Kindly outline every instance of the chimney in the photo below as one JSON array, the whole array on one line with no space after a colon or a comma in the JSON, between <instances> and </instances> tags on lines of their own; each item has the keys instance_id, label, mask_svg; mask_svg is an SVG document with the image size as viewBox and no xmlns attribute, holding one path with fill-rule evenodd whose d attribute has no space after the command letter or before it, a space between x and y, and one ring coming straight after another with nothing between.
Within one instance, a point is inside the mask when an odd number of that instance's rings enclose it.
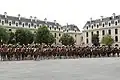
<instances>
[{"instance_id":1,"label":"chimney","mask_svg":"<svg viewBox=\"0 0 120 80\"><path fill-rule=\"evenodd\" d=\"M32 16L30 16L31 21L32 23Z\"/></svg>"},{"instance_id":2,"label":"chimney","mask_svg":"<svg viewBox=\"0 0 120 80\"><path fill-rule=\"evenodd\" d=\"M4 15L6 19L7 17L7 12L4 12Z\"/></svg>"},{"instance_id":3,"label":"chimney","mask_svg":"<svg viewBox=\"0 0 120 80\"><path fill-rule=\"evenodd\" d=\"M92 22L92 18L90 18L90 22Z\"/></svg>"},{"instance_id":4,"label":"chimney","mask_svg":"<svg viewBox=\"0 0 120 80\"><path fill-rule=\"evenodd\" d=\"M47 18L44 19L45 23L47 23Z\"/></svg>"},{"instance_id":5,"label":"chimney","mask_svg":"<svg viewBox=\"0 0 120 80\"><path fill-rule=\"evenodd\" d=\"M56 20L54 20L55 25L56 24Z\"/></svg>"},{"instance_id":6,"label":"chimney","mask_svg":"<svg viewBox=\"0 0 120 80\"><path fill-rule=\"evenodd\" d=\"M37 22L37 17L34 17L35 22Z\"/></svg>"},{"instance_id":7,"label":"chimney","mask_svg":"<svg viewBox=\"0 0 120 80\"><path fill-rule=\"evenodd\" d=\"M115 18L116 14L115 13L111 14L113 15L113 20Z\"/></svg>"},{"instance_id":8,"label":"chimney","mask_svg":"<svg viewBox=\"0 0 120 80\"><path fill-rule=\"evenodd\" d=\"M101 16L101 22L103 20L103 16Z\"/></svg>"},{"instance_id":9,"label":"chimney","mask_svg":"<svg viewBox=\"0 0 120 80\"><path fill-rule=\"evenodd\" d=\"M18 17L20 21L20 14L18 14Z\"/></svg>"}]
</instances>

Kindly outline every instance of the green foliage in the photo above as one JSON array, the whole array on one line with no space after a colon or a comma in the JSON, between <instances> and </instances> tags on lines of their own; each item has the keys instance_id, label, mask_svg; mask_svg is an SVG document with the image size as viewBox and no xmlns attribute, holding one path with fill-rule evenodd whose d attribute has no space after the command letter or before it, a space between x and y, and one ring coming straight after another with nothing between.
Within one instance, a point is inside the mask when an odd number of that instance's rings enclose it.
<instances>
[{"instance_id":1,"label":"green foliage","mask_svg":"<svg viewBox=\"0 0 120 80\"><path fill-rule=\"evenodd\" d=\"M36 33L36 42L41 44L44 43L48 45L48 44L52 44L55 40L55 39L46 26L45 26L38 28L38 29Z\"/></svg>"},{"instance_id":2,"label":"green foliage","mask_svg":"<svg viewBox=\"0 0 120 80\"><path fill-rule=\"evenodd\" d=\"M13 32L9 32L9 37L8 44L15 44L16 42L15 38L15 34Z\"/></svg>"},{"instance_id":3,"label":"green foliage","mask_svg":"<svg viewBox=\"0 0 120 80\"><path fill-rule=\"evenodd\" d=\"M67 34L63 34L61 38L60 39L61 43L66 46L69 45L74 45L75 41L73 37Z\"/></svg>"},{"instance_id":4,"label":"green foliage","mask_svg":"<svg viewBox=\"0 0 120 80\"><path fill-rule=\"evenodd\" d=\"M51 45L55 42L55 38L52 34L51 32L49 35L49 39L48 44Z\"/></svg>"},{"instance_id":5,"label":"green foliage","mask_svg":"<svg viewBox=\"0 0 120 80\"><path fill-rule=\"evenodd\" d=\"M107 45L107 46L111 46L114 42L114 41L110 35L107 35L103 38L102 39L101 43Z\"/></svg>"},{"instance_id":6,"label":"green foliage","mask_svg":"<svg viewBox=\"0 0 120 80\"><path fill-rule=\"evenodd\" d=\"M0 43L7 43L8 42L9 36L6 29L0 27Z\"/></svg>"},{"instance_id":7,"label":"green foliage","mask_svg":"<svg viewBox=\"0 0 120 80\"><path fill-rule=\"evenodd\" d=\"M22 44L31 44L32 43L34 39L33 40L33 35L31 31L26 29L17 29L15 33L16 41L17 43Z\"/></svg>"},{"instance_id":8,"label":"green foliage","mask_svg":"<svg viewBox=\"0 0 120 80\"><path fill-rule=\"evenodd\" d=\"M100 45L99 40L99 36L96 34L95 33L92 37L92 42L94 46L99 46Z\"/></svg>"}]
</instances>

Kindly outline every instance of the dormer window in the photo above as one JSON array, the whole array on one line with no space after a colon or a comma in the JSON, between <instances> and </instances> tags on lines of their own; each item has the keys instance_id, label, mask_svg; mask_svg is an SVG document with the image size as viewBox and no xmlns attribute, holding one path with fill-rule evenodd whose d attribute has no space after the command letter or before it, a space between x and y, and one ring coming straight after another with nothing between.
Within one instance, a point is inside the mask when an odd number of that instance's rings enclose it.
<instances>
[{"instance_id":1,"label":"dormer window","mask_svg":"<svg viewBox=\"0 0 120 80\"><path fill-rule=\"evenodd\" d=\"M92 28L93 30L93 26L92 24Z\"/></svg>"},{"instance_id":2,"label":"dormer window","mask_svg":"<svg viewBox=\"0 0 120 80\"><path fill-rule=\"evenodd\" d=\"M33 23L31 23L31 26L33 26Z\"/></svg>"},{"instance_id":3,"label":"dormer window","mask_svg":"<svg viewBox=\"0 0 120 80\"><path fill-rule=\"evenodd\" d=\"M60 32L60 27L59 30Z\"/></svg>"},{"instance_id":4,"label":"dormer window","mask_svg":"<svg viewBox=\"0 0 120 80\"><path fill-rule=\"evenodd\" d=\"M9 20L5 19L5 23L8 23L8 21Z\"/></svg>"},{"instance_id":5,"label":"dormer window","mask_svg":"<svg viewBox=\"0 0 120 80\"><path fill-rule=\"evenodd\" d=\"M21 22L19 22L19 25L21 25Z\"/></svg>"},{"instance_id":6,"label":"dormer window","mask_svg":"<svg viewBox=\"0 0 120 80\"><path fill-rule=\"evenodd\" d=\"M97 29L99 27L98 23L97 25Z\"/></svg>"},{"instance_id":7,"label":"dormer window","mask_svg":"<svg viewBox=\"0 0 120 80\"><path fill-rule=\"evenodd\" d=\"M4 21L2 21L2 25L4 25Z\"/></svg>"},{"instance_id":8,"label":"dormer window","mask_svg":"<svg viewBox=\"0 0 120 80\"><path fill-rule=\"evenodd\" d=\"M39 24L36 25L39 27Z\"/></svg>"},{"instance_id":9,"label":"dormer window","mask_svg":"<svg viewBox=\"0 0 120 80\"><path fill-rule=\"evenodd\" d=\"M53 29L56 30L56 28Z\"/></svg>"},{"instance_id":10,"label":"dormer window","mask_svg":"<svg viewBox=\"0 0 120 80\"><path fill-rule=\"evenodd\" d=\"M25 26L28 26L28 23L26 21Z\"/></svg>"},{"instance_id":11,"label":"dormer window","mask_svg":"<svg viewBox=\"0 0 120 80\"><path fill-rule=\"evenodd\" d=\"M115 25L117 25L117 21L116 20Z\"/></svg>"},{"instance_id":12,"label":"dormer window","mask_svg":"<svg viewBox=\"0 0 120 80\"><path fill-rule=\"evenodd\" d=\"M23 22L22 26L23 28L25 24Z\"/></svg>"},{"instance_id":13,"label":"dormer window","mask_svg":"<svg viewBox=\"0 0 120 80\"><path fill-rule=\"evenodd\" d=\"M18 23L16 23L16 26L18 26Z\"/></svg>"},{"instance_id":14,"label":"dormer window","mask_svg":"<svg viewBox=\"0 0 120 80\"><path fill-rule=\"evenodd\" d=\"M88 30L88 25L87 28Z\"/></svg>"},{"instance_id":15,"label":"dormer window","mask_svg":"<svg viewBox=\"0 0 120 80\"><path fill-rule=\"evenodd\" d=\"M109 23L109 26L111 26L111 23Z\"/></svg>"},{"instance_id":16,"label":"dormer window","mask_svg":"<svg viewBox=\"0 0 120 80\"><path fill-rule=\"evenodd\" d=\"M11 22L9 22L9 26L11 26Z\"/></svg>"},{"instance_id":17,"label":"dormer window","mask_svg":"<svg viewBox=\"0 0 120 80\"><path fill-rule=\"evenodd\" d=\"M15 21L12 21L12 24L15 24Z\"/></svg>"}]
</instances>

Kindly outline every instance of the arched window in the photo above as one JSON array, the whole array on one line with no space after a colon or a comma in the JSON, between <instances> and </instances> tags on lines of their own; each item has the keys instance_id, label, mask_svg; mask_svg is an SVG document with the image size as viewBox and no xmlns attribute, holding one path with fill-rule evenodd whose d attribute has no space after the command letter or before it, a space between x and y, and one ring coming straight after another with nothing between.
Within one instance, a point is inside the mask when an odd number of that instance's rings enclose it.
<instances>
[{"instance_id":1,"label":"arched window","mask_svg":"<svg viewBox=\"0 0 120 80\"><path fill-rule=\"evenodd\" d=\"M22 26L23 28L25 24L23 22Z\"/></svg>"},{"instance_id":2,"label":"arched window","mask_svg":"<svg viewBox=\"0 0 120 80\"><path fill-rule=\"evenodd\" d=\"M111 23L109 23L109 26L111 26Z\"/></svg>"},{"instance_id":3,"label":"arched window","mask_svg":"<svg viewBox=\"0 0 120 80\"><path fill-rule=\"evenodd\" d=\"M105 25L106 24L101 25L104 27Z\"/></svg>"},{"instance_id":4,"label":"arched window","mask_svg":"<svg viewBox=\"0 0 120 80\"><path fill-rule=\"evenodd\" d=\"M9 26L11 26L11 22L9 22Z\"/></svg>"},{"instance_id":5,"label":"arched window","mask_svg":"<svg viewBox=\"0 0 120 80\"><path fill-rule=\"evenodd\" d=\"M115 25L117 25L117 21L116 20Z\"/></svg>"}]
</instances>

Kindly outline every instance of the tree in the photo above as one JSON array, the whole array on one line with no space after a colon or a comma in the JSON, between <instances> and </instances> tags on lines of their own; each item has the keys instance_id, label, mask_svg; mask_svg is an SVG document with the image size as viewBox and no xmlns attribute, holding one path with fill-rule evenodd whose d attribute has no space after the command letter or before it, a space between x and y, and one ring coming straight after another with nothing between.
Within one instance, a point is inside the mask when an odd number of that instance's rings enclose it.
<instances>
[{"instance_id":1,"label":"tree","mask_svg":"<svg viewBox=\"0 0 120 80\"><path fill-rule=\"evenodd\" d=\"M48 45L48 44L52 44L55 40L55 39L46 26L45 26L38 28L38 29L36 33L36 42L41 44L44 43Z\"/></svg>"},{"instance_id":2,"label":"tree","mask_svg":"<svg viewBox=\"0 0 120 80\"><path fill-rule=\"evenodd\" d=\"M67 34L63 34L61 38L60 39L61 43L66 46L69 45L74 45L75 41L73 37Z\"/></svg>"},{"instance_id":3,"label":"tree","mask_svg":"<svg viewBox=\"0 0 120 80\"><path fill-rule=\"evenodd\" d=\"M97 34L93 34L92 38L92 42L94 46L99 46L100 45L99 40L99 36Z\"/></svg>"},{"instance_id":4,"label":"tree","mask_svg":"<svg viewBox=\"0 0 120 80\"><path fill-rule=\"evenodd\" d=\"M55 38L52 34L51 32L49 35L49 39L48 44L51 45L55 42Z\"/></svg>"},{"instance_id":5,"label":"tree","mask_svg":"<svg viewBox=\"0 0 120 80\"><path fill-rule=\"evenodd\" d=\"M18 43L22 45L23 44L31 44L32 43L34 39L33 40L33 35L31 31L26 29L17 29L15 33L16 41Z\"/></svg>"},{"instance_id":6,"label":"tree","mask_svg":"<svg viewBox=\"0 0 120 80\"><path fill-rule=\"evenodd\" d=\"M7 43L8 42L9 36L6 29L0 27L0 43Z\"/></svg>"},{"instance_id":7,"label":"tree","mask_svg":"<svg viewBox=\"0 0 120 80\"><path fill-rule=\"evenodd\" d=\"M15 44L16 42L15 38L15 34L13 32L9 32L9 37L8 44Z\"/></svg>"},{"instance_id":8,"label":"tree","mask_svg":"<svg viewBox=\"0 0 120 80\"><path fill-rule=\"evenodd\" d=\"M102 39L101 43L107 45L108 47L112 45L114 42L113 38L109 35L107 35L103 38Z\"/></svg>"}]
</instances>

